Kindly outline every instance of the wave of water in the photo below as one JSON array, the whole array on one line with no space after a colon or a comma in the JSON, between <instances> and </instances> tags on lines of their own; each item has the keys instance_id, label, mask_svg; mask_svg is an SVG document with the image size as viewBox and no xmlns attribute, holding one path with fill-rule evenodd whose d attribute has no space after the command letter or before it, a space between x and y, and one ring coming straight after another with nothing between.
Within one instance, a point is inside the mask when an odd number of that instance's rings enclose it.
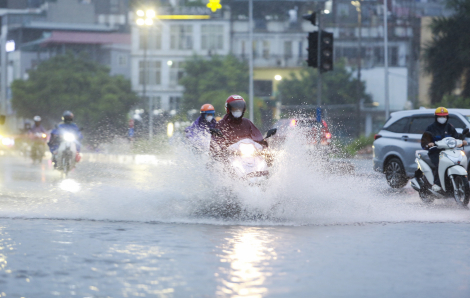
<instances>
[{"instance_id":1,"label":"wave of water","mask_svg":"<svg viewBox=\"0 0 470 298\"><path fill-rule=\"evenodd\" d=\"M103 181L98 178L84 183L84 177L77 178L78 182L70 181L69 191L60 190L62 181L54 184L50 191L34 196L27 193L4 194L0 206L0 216L5 217L73 219L186 223L281 225L320 225L415 221L434 222L470 222L470 211L458 209L451 199L428 205L421 203L416 193L409 189L395 191L386 186L384 179L347 174L344 167L338 167L338 163L327 163L321 154L310 154L296 137L287 139L283 149L279 151L268 182L263 188L248 185L225 175L223 166L208 169L209 158L204 155L197 155L178 145L174 157L174 163L158 166L128 169L121 174L119 169L111 170L119 173ZM83 170L83 176L93 175L93 169L87 171Z\"/></svg>"}]
</instances>

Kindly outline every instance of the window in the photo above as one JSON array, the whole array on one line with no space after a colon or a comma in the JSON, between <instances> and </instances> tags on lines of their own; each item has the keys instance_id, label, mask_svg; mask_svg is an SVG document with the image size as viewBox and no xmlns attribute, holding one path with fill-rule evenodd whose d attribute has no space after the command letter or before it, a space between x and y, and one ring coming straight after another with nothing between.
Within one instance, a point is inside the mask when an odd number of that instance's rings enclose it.
<instances>
[{"instance_id":1,"label":"window","mask_svg":"<svg viewBox=\"0 0 470 298\"><path fill-rule=\"evenodd\" d=\"M427 130L425 129L435 121L434 116L435 115L430 115L428 116L416 117L412 119L412 121L410 127L410 133L417 134L422 134Z\"/></svg>"},{"instance_id":2,"label":"window","mask_svg":"<svg viewBox=\"0 0 470 298\"><path fill-rule=\"evenodd\" d=\"M151 97L152 106L154 111L157 110L161 109L161 99L158 95L157 97Z\"/></svg>"},{"instance_id":3,"label":"window","mask_svg":"<svg viewBox=\"0 0 470 298\"><path fill-rule=\"evenodd\" d=\"M303 56L303 47L304 49L303 45L303 41L300 41L299 44L299 48L298 50L299 54L299 58L302 58Z\"/></svg>"},{"instance_id":4,"label":"window","mask_svg":"<svg viewBox=\"0 0 470 298\"><path fill-rule=\"evenodd\" d=\"M273 82L270 80L254 80L253 84L254 90L254 95L257 96L264 97L271 96L272 94L272 90Z\"/></svg>"},{"instance_id":5,"label":"window","mask_svg":"<svg viewBox=\"0 0 470 298\"><path fill-rule=\"evenodd\" d=\"M160 85L161 83L161 62L159 61L147 61L147 67L145 67L144 61L139 61L139 84L141 85L145 84L152 85Z\"/></svg>"},{"instance_id":6,"label":"window","mask_svg":"<svg viewBox=\"0 0 470 298\"><path fill-rule=\"evenodd\" d=\"M269 59L270 49L270 42L268 41L263 41L263 58L268 59Z\"/></svg>"},{"instance_id":7,"label":"window","mask_svg":"<svg viewBox=\"0 0 470 298\"><path fill-rule=\"evenodd\" d=\"M292 41L285 41L284 44L284 55L285 59L287 59L292 58L293 54L292 56Z\"/></svg>"},{"instance_id":8,"label":"window","mask_svg":"<svg viewBox=\"0 0 470 298\"><path fill-rule=\"evenodd\" d=\"M257 51L258 53L257 48L257 41L253 41L252 48L253 54L253 58L257 58Z\"/></svg>"},{"instance_id":9,"label":"window","mask_svg":"<svg viewBox=\"0 0 470 298\"><path fill-rule=\"evenodd\" d=\"M184 75L184 68L183 63L185 62L173 62L171 66L170 67L170 86L177 86L180 80Z\"/></svg>"},{"instance_id":10,"label":"window","mask_svg":"<svg viewBox=\"0 0 470 298\"><path fill-rule=\"evenodd\" d=\"M337 12L340 17L350 16L349 15L349 11L350 5L347 3L338 3L337 6Z\"/></svg>"},{"instance_id":11,"label":"window","mask_svg":"<svg viewBox=\"0 0 470 298\"><path fill-rule=\"evenodd\" d=\"M181 97L175 96L170 96L169 104L170 110L178 110L180 105Z\"/></svg>"},{"instance_id":12,"label":"window","mask_svg":"<svg viewBox=\"0 0 470 298\"><path fill-rule=\"evenodd\" d=\"M118 56L118 65L123 67L127 66L127 55L122 54Z\"/></svg>"},{"instance_id":13,"label":"window","mask_svg":"<svg viewBox=\"0 0 470 298\"><path fill-rule=\"evenodd\" d=\"M201 45L203 50L223 50L224 46L223 41L224 43L224 27L221 25L202 25L201 31L202 31L201 41L202 45Z\"/></svg>"},{"instance_id":14,"label":"window","mask_svg":"<svg viewBox=\"0 0 470 298\"><path fill-rule=\"evenodd\" d=\"M455 129L456 128L463 128L463 129L467 127L461 119L455 115L450 115L449 118L449 123L453 125Z\"/></svg>"},{"instance_id":15,"label":"window","mask_svg":"<svg viewBox=\"0 0 470 298\"><path fill-rule=\"evenodd\" d=\"M139 49L144 50L147 43L147 49L150 50L154 50L161 49L161 26L157 25L153 26L155 27L149 28L139 28Z\"/></svg>"},{"instance_id":16,"label":"window","mask_svg":"<svg viewBox=\"0 0 470 298\"><path fill-rule=\"evenodd\" d=\"M187 50L191 50L193 47L193 39L192 34L193 30L191 25L174 25L170 26L170 33L171 37L170 42L170 48L172 49Z\"/></svg>"},{"instance_id":17,"label":"window","mask_svg":"<svg viewBox=\"0 0 470 298\"><path fill-rule=\"evenodd\" d=\"M244 59L245 56L245 41L242 41L241 44L241 54Z\"/></svg>"},{"instance_id":18,"label":"window","mask_svg":"<svg viewBox=\"0 0 470 298\"><path fill-rule=\"evenodd\" d=\"M390 125L386 128L383 129L385 130L397 133L406 133L408 130L409 117L407 117L399 120Z\"/></svg>"},{"instance_id":19,"label":"window","mask_svg":"<svg viewBox=\"0 0 470 298\"><path fill-rule=\"evenodd\" d=\"M398 47L391 47L390 50L390 66L398 66Z\"/></svg>"}]
</instances>

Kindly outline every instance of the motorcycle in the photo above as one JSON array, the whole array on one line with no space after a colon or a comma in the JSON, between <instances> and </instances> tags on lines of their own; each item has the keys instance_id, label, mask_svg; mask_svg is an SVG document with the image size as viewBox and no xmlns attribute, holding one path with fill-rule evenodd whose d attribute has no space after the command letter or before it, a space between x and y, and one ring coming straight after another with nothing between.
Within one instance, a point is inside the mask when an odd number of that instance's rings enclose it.
<instances>
[{"instance_id":1,"label":"motorcycle","mask_svg":"<svg viewBox=\"0 0 470 298\"><path fill-rule=\"evenodd\" d=\"M226 162L230 165L229 170L232 175L251 184L260 184L267 180L269 176L268 166L270 166L272 162L272 154L265 149L258 143L249 138L243 139L231 145L227 149L227 153ZM272 129L268 131L266 138L268 138L276 133L276 129ZM220 131L215 132L220 134ZM212 128L210 132L213 132Z\"/></svg>"},{"instance_id":2,"label":"motorcycle","mask_svg":"<svg viewBox=\"0 0 470 298\"><path fill-rule=\"evenodd\" d=\"M433 171L434 166L430 159L426 150L420 150L416 151L416 161L418 168L416 175L411 181L412 188L418 191L421 200L426 203L432 203L435 199L439 199L453 197L460 207L464 207L468 205L470 196L470 190L467 171L465 167L467 164L467 158L464 151L460 148L463 146L463 141L448 137L436 142L433 148L444 149L439 155L438 174L442 189L437 192L432 190L434 178ZM426 131L422 138L429 138ZM428 141L423 143L429 143Z\"/></svg>"},{"instance_id":3,"label":"motorcycle","mask_svg":"<svg viewBox=\"0 0 470 298\"><path fill-rule=\"evenodd\" d=\"M228 161L231 166L232 173L240 179L248 181L251 184L259 184L266 180L269 176L268 165L263 154L263 146L250 139L243 139L229 146L227 149L229 153Z\"/></svg>"},{"instance_id":4,"label":"motorcycle","mask_svg":"<svg viewBox=\"0 0 470 298\"><path fill-rule=\"evenodd\" d=\"M66 132L61 135L61 141L57 153L56 159L57 165L57 169L61 171L66 178L68 174L75 166L76 162L77 151L76 146L76 136L72 133Z\"/></svg>"},{"instance_id":5,"label":"motorcycle","mask_svg":"<svg viewBox=\"0 0 470 298\"><path fill-rule=\"evenodd\" d=\"M32 159L33 163L37 161L39 163L41 162L44 156L45 152L45 144L47 136L47 134L43 133L36 132L33 136L30 155Z\"/></svg>"}]
</instances>

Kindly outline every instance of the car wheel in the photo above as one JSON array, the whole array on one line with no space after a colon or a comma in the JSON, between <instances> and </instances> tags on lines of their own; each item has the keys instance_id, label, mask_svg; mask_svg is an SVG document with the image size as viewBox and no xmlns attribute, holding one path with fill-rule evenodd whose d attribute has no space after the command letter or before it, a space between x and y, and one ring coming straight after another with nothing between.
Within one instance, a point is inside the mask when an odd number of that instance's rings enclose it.
<instances>
[{"instance_id":1,"label":"car wheel","mask_svg":"<svg viewBox=\"0 0 470 298\"><path fill-rule=\"evenodd\" d=\"M404 167L400 159L396 158L391 158L387 163L385 167L385 173L387 182L391 188L400 188L404 187L407 183L408 180L405 173Z\"/></svg>"}]
</instances>

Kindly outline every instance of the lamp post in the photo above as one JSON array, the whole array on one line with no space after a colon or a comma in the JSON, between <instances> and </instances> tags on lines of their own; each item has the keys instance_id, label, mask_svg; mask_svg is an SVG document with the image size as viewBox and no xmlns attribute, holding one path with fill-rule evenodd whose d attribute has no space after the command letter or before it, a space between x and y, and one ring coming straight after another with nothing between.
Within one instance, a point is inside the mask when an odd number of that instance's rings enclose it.
<instances>
[{"instance_id":1,"label":"lamp post","mask_svg":"<svg viewBox=\"0 0 470 298\"><path fill-rule=\"evenodd\" d=\"M149 27L153 25L154 21L153 20L156 14L154 10L150 9L145 11L143 10L137 10L136 13L138 17L135 23L141 28L145 28L145 39L144 43L143 64L143 85L142 96L145 101L146 96L146 92L148 76L147 62L147 54L149 35ZM152 99L151 97L148 98L149 112L148 114L149 116L148 122L149 126L149 139L153 139L153 104Z\"/></svg>"}]
</instances>

